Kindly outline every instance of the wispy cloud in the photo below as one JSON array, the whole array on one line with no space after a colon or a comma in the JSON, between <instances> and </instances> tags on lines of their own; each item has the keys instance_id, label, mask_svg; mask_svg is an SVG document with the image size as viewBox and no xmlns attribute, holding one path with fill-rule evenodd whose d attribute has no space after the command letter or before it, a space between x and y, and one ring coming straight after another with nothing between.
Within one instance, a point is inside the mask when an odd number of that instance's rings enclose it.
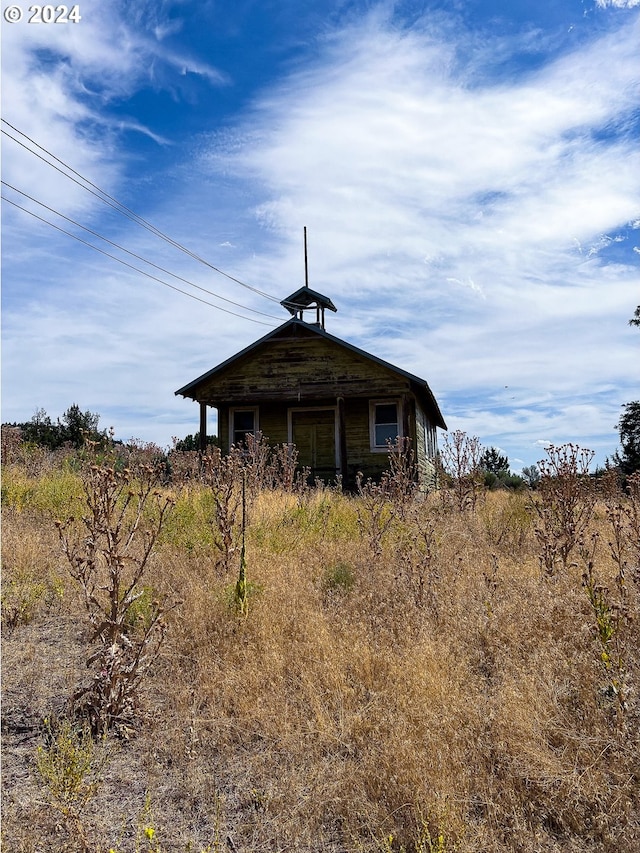
<instances>
[{"instance_id":1,"label":"wispy cloud","mask_svg":"<svg viewBox=\"0 0 640 853\"><path fill-rule=\"evenodd\" d=\"M610 7L622 9L631 9L640 6L640 0L596 0L596 5L601 8L605 8Z\"/></svg>"},{"instance_id":2,"label":"wispy cloud","mask_svg":"<svg viewBox=\"0 0 640 853\"><path fill-rule=\"evenodd\" d=\"M121 138L122 131L140 132L162 145L169 141L141 121L112 112L108 108L152 82L153 76L165 65L175 68L181 73L195 73L215 85L227 84L227 77L212 66L169 49L158 40L147 35L152 23L148 19L142 29L136 29L150 9L143 4L94 4L77 26L16 26L3 36L3 58L4 117L44 147L73 165L79 173L91 175L93 182L116 191L127 170ZM62 197L72 210L86 210L92 203L88 196L49 168L38 165L31 154L5 138L2 143L5 154L3 169L5 177L28 191L36 191L48 204ZM152 20L160 27L161 19L155 9Z\"/></svg>"}]
</instances>

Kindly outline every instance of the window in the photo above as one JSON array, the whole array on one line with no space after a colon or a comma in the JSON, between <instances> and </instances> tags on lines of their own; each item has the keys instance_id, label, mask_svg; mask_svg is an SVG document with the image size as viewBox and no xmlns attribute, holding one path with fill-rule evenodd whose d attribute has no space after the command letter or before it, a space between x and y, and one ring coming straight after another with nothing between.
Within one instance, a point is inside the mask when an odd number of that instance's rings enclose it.
<instances>
[{"instance_id":1,"label":"window","mask_svg":"<svg viewBox=\"0 0 640 853\"><path fill-rule=\"evenodd\" d=\"M388 442L394 443L401 434L401 429L399 419L399 407L397 402L377 402L371 404L371 442L373 450L387 450Z\"/></svg>"},{"instance_id":2,"label":"window","mask_svg":"<svg viewBox=\"0 0 640 853\"><path fill-rule=\"evenodd\" d=\"M240 446L246 443L246 435L251 434L255 436L257 431L257 408L250 409L235 409L230 412L230 442L236 446Z\"/></svg>"}]
</instances>

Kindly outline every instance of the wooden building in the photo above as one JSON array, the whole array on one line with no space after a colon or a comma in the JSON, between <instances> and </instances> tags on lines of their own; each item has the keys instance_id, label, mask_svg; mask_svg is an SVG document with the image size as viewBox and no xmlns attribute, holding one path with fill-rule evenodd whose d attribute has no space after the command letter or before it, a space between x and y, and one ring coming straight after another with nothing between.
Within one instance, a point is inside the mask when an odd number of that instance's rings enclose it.
<instances>
[{"instance_id":1,"label":"wooden building","mask_svg":"<svg viewBox=\"0 0 640 853\"><path fill-rule=\"evenodd\" d=\"M272 444L291 443L298 449L300 466L310 468L312 477L330 481L341 475L344 486L353 487L358 470L366 477L377 478L388 466L388 441L409 438L422 482L433 479L433 460L437 451L437 428L447 427L427 382L328 333L325 329L325 310L337 311L331 300L305 285L281 303L292 316L288 321L216 367L175 392L200 403L200 437L203 442L207 434L207 407L218 409L218 435L223 449L244 441L247 433L260 433ZM311 311L312 321L304 318Z\"/></svg>"}]
</instances>

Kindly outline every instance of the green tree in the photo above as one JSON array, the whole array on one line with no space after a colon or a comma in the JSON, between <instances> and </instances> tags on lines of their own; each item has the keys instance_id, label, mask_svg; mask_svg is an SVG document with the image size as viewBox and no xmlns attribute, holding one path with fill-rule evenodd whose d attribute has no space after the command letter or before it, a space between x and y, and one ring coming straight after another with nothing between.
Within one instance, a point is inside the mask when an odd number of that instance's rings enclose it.
<instances>
[{"instance_id":1,"label":"green tree","mask_svg":"<svg viewBox=\"0 0 640 853\"><path fill-rule=\"evenodd\" d=\"M78 405L79 404L73 403L62 416L62 421L60 428L61 443L70 442L74 447L79 448L84 444L85 439L96 440L102 439L105 435L104 433L99 433L97 429L100 417L99 414L93 413L88 410L83 413Z\"/></svg>"},{"instance_id":2,"label":"green tree","mask_svg":"<svg viewBox=\"0 0 640 853\"><path fill-rule=\"evenodd\" d=\"M484 484L487 489L503 489L518 490L525 487L526 481L521 477L517 475L511 474L508 457L500 452L497 448L492 447L483 451L480 461L480 468L484 476Z\"/></svg>"},{"instance_id":3,"label":"green tree","mask_svg":"<svg viewBox=\"0 0 640 853\"><path fill-rule=\"evenodd\" d=\"M86 438L95 441L100 441L106 438L106 431L98 432L99 415L88 411L83 413L78 405L73 403L55 424L43 408L38 408L29 422L12 425L20 429L23 441L35 444L53 450L68 443L77 448L82 446Z\"/></svg>"},{"instance_id":4,"label":"green tree","mask_svg":"<svg viewBox=\"0 0 640 853\"><path fill-rule=\"evenodd\" d=\"M173 450L178 451L196 451L200 449L200 433L196 431L195 435L191 434L187 435L184 439L180 439L174 438L174 445ZM217 436L213 435L207 435L206 440L207 446L220 446Z\"/></svg>"},{"instance_id":5,"label":"green tree","mask_svg":"<svg viewBox=\"0 0 640 853\"><path fill-rule=\"evenodd\" d=\"M51 449L55 449L59 444L59 429L58 425L53 423L44 408L38 408L35 412L30 421L22 424L15 424L21 431L22 439L26 442L36 444Z\"/></svg>"},{"instance_id":6,"label":"green tree","mask_svg":"<svg viewBox=\"0 0 640 853\"><path fill-rule=\"evenodd\" d=\"M508 457L503 455L495 446L484 450L480 460L480 467L486 471L497 475L504 474L508 475L510 470Z\"/></svg>"},{"instance_id":7,"label":"green tree","mask_svg":"<svg viewBox=\"0 0 640 853\"><path fill-rule=\"evenodd\" d=\"M620 437L621 451L614 454L614 462L625 475L640 470L640 401L634 401L623 405L623 412L617 425Z\"/></svg>"},{"instance_id":8,"label":"green tree","mask_svg":"<svg viewBox=\"0 0 640 853\"><path fill-rule=\"evenodd\" d=\"M634 401L622 405L624 411L616 427L619 432L622 453L616 452L613 457L614 464L620 469L623 474L630 474L640 469L640 401ZM640 305L635 309L634 317L629 320L629 324L640 328Z\"/></svg>"},{"instance_id":9,"label":"green tree","mask_svg":"<svg viewBox=\"0 0 640 853\"><path fill-rule=\"evenodd\" d=\"M530 488L535 489L540 482L541 476L539 468L534 464L522 468L522 477Z\"/></svg>"}]
</instances>

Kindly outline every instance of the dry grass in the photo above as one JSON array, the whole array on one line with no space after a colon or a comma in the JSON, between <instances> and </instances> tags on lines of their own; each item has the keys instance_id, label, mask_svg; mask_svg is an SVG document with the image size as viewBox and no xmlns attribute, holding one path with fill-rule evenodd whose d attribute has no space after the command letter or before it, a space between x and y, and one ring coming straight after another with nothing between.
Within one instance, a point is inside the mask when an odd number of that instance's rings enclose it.
<instances>
[{"instance_id":1,"label":"dry grass","mask_svg":"<svg viewBox=\"0 0 640 853\"><path fill-rule=\"evenodd\" d=\"M248 614L240 617L230 604L237 571L221 573L210 501L197 484L181 493L143 580L155 593L182 602L168 614L167 640L141 688L138 727L128 741L111 736L95 747L102 780L81 815L87 842L70 832L37 770L37 747L48 747L43 719L64 716L68 698L82 679L90 631L80 594L69 577L46 502L60 501L47 472L45 496L24 471L6 470L3 521L3 846L7 851L212 850L261 851L414 851L434 853L637 851L640 847L639 572L628 565L622 615L615 611L618 569L606 546L610 534L604 505L598 503L589 530L601 532L593 569L616 618L616 642L629 692L625 709L611 689L612 674L603 664L595 615L583 588L581 555L551 577L542 569L528 495L488 494L478 501L475 512L459 512L435 495L386 510L393 516L378 545L367 530L360 501L327 490L297 495L263 490L251 504L247 532ZM24 617L6 618L19 583L44 590ZM150 840L140 829L152 826L156 832Z\"/></svg>"}]
</instances>

